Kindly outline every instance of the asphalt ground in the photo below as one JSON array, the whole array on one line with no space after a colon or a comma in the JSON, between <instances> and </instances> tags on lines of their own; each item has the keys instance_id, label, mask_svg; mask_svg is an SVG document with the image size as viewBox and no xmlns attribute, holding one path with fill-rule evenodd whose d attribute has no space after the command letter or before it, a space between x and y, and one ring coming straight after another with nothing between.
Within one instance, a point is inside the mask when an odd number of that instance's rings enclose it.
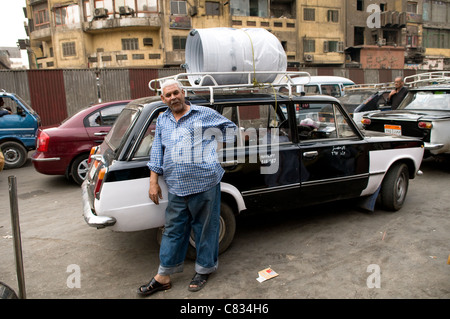
<instances>
[{"instance_id":1,"label":"asphalt ground","mask_svg":"<svg viewBox=\"0 0 450 319\"><path fill-rule=\"evenodd\" d=\"M205 299L219 302L224 314L226 305L236 300L259 301L271 300L346 299L450 299L450 221L449 217L450 181L450 163L426 159L421 166L423 174L410 182L406 203L400 211L393 213L377 209L373 212L363 211L354 205L354 201L344 201L288 211L275 211L268 214L238 216L236 236L230 248L219 257L219 270L211 276L205 288L198 292L188 292L189 281L194 274L194 262L186 259L184 272L172 276L173 289L147 297L143 300L166 300L178 301L177 312L188 302L200 304ZM106 229L97 230L86 225L82 216L81 189L61 176L47 176L36 172L29 160L23 168L0 171L0 280L8 285L18 294L18 284L11 223L8 176L14 176L17 181L18 205L27 299L142 299L136 295L137 288L150 280L157 270L159 246L156 241L156 230L127 233L116 233ZM279 275L264 282L257 281L258 272L269 267Z\"/></svg>"}]
</instances>

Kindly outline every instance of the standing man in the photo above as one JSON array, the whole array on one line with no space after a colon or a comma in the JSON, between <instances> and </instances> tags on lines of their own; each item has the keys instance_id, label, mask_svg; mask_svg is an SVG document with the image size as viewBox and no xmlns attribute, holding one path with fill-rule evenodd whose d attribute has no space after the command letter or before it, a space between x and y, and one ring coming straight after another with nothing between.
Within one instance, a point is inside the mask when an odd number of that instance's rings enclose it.
<instances>
[{"instance_id":1,"label":"standing man","mask_svg":"<svg viewBox=\"0 0 450 319\"><path fill-rule=\"evenodd\" d=\"M188 288L191 291L198 291L206 284L209 275L218 268L219 232L220 228L220 180L225 172L217 160L217 144L226 141L225 137L234 137L236 125L212 109L185 102L184 92L177 81L167 80L161 86L161 100L170 107L158 117L149 163L150 175L149 197L157 206L162 198L161 188L158 183L158 178L161 174L168 185L168 204L165 214L166 221L160 248L160 264L157 273L148 284L139 287L138 294L146 296L158 291L171 289L170 275L183 271L183 266L189 243L191 228L195 236L196 252L195 275L192 279Z\"/></svg>"},{"instance_id":2,"label":"standing man","mask_svg":"<svg viewBox=\"0 0 450 319\"><path fill-rule=\"evenodd\" d=\"M391 91L388 98L387 105L390 105L392 110L398 109L397 108L404 98L408 92L408 88L404 87L404 83L402 77L399 77L395 78L394 83L395 89Z\"/></svg>"}]
</instances>

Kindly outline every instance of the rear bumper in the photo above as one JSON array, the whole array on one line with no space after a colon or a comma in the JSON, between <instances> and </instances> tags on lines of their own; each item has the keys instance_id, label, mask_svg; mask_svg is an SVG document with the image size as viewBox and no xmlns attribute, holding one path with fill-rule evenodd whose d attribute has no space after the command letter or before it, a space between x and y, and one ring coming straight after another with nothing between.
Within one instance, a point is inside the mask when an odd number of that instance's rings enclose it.
<instances>
[{"instance_id":1,"label":"rear bumper","mask_svg":"<svg viewBox=\"0 0 450 319\"><path fill-rule=\"evenodd\" d=\"M116 223L116 219L112 217L104 216L98 216L94 214L90 206L89 200L88 189L88 184L85 180L82 185L82 190L83 212L83 216L85 221L89 226L97 228L103 228L107 227L112 226Z\"/></svg>"},{"instance_id":2,"label":"rear bumper","mask_svg":"<svg viewBox=\"0 0 450 319\"><path fill-rule=\"evenodd\" d=\"M438 150L444 147L444 144L434 144L425 142L424 144L425 146L425 150L429 151Z\"/></svg>"}]
</instances>

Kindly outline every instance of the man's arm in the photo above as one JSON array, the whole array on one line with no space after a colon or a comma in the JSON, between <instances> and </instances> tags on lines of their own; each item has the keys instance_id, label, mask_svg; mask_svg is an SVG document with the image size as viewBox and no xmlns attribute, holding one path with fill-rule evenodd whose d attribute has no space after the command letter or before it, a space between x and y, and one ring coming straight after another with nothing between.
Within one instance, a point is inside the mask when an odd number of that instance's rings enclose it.
<instances>
[{"instance_id":1,"label":"man's arm","mask_svg":"<svg viewBox=\"0 0 450 319\"><path fill-rule=\"evenodd\" d=\"M159 204L159 199L163 199L161 189L159 185L158 180L159 174L153 171L151 171L150 174L150 179L149 196L152 201L157 205Z\"/></svg>"}]
</instances>

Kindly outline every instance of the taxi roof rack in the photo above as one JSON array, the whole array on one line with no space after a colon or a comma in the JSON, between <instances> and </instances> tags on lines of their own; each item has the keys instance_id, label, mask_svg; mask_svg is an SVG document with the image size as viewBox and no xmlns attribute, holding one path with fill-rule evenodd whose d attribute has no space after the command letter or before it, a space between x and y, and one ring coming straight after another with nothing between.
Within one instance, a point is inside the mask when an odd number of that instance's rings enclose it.
<instances>
[{"instance_id":1,"label":"taxi roof rack","mask_svg":"<svg viewBox=\"0 0 450 319\"><path fill-rule=\"evenodd\" d=\"M389 89L394 87L394 83L392 82L388 82L387 83L383 83L363 84L358 84L345 86L344 89L346 91L362 90L373 89Z\"/></svg>"},{"instance_id":2,"label":"taxi roof rack","mask_svg":"<svg viewBox=\"0 0 450 319\"><path fill-rule=\"evenodd\" d=\"M310 82L310 75L308 72L288 71L239 71L237 72L218 72L196 73L182 73L152 80L149 83L150 90L161 93L160 90L161 84L168 80L174 80L178 82L187 95L188 92L209 92L210 96L210 103L214 104L214 92L234 91L271 89L279 89L284 88L288 90L289 98L292 98L293 94L292 87L295 87L306 84ZM246 81L245 83L229 84L219 84L213 76L231 76L242 76ZM259 75L273 75L277 75L275 80L270 83L261 83L256 81L256 77ZM293 78L297 77L308 77L307 81L300 83L294 83ZM189 77L196 77L194 85L189 82Z\"/></svg>"},{"instance_id":3,"label":"taxi roof rack","mask_svg":"<svg viewBox=\"0 0 450 319\"><path fill-rule=\"evenodd\" d=\"M450 83L450 71L434 71L436 72L432 72L422 73L406 77L404 79L405 84L406 84L411 87L416 87L420 85L433 84Z\"/></svg>"}]
</instances>

